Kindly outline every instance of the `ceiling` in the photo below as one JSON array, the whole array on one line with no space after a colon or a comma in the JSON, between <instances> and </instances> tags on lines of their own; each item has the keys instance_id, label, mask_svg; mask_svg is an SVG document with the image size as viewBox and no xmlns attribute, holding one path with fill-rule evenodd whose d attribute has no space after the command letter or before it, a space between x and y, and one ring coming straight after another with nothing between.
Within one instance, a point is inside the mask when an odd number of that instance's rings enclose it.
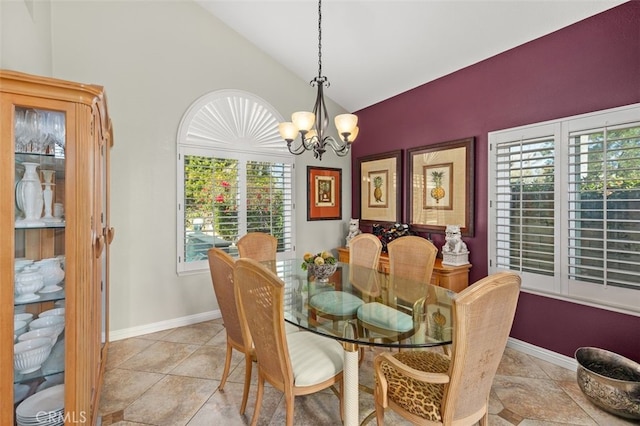
<instances>
[{"instance_id":1,"label":"ceiling","mask_svg":"<svg viewBox=\"0 0 640 426\"><path fill-rule=\"evenodd\" d=\"M332 83L324 94L349 111L356 111L468 66L618 5L625 1L603 0L592 1L582 0L503 0L497 1L463 0L325 0L322 4L322 73ZM301 78L307 81L318 75L318 3L314 0L195 0L218 18Z\"/></svg>"}]
</instances>

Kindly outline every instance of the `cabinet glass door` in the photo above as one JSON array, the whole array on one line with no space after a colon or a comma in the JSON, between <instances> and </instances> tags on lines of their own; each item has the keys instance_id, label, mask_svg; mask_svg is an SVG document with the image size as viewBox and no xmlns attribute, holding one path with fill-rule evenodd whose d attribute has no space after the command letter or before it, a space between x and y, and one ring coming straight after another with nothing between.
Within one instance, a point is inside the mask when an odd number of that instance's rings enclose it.
<instances>
[{"instance_id":1,"label":"cabinet glass door","mask_svg":"<svg viewBox=\"0 0 640 426\"><path fill-rule=\"evenodd\" d=\"M14 292L14 372L13 376L15 419L19 424L35 424L39 421L54 421L56 416L63 416L64 396L65 338L65 223L65 156L67 115L65 111L15 105L14 110L15 197ZM44 407L42 400L49 404Z\"/></svg>"}]
</instances>

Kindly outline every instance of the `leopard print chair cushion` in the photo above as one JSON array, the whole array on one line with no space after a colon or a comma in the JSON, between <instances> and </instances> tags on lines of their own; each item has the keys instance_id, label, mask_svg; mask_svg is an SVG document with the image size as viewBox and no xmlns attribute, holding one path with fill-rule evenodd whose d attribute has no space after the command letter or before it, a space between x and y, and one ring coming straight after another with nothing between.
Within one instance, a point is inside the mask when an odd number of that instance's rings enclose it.
<instances>
[{"instance_id":1,"label":"leopard print chair cushion","mask_svg":"<svg viewBox=\"0 0 640 426\"><path fill-rule=\"evenodd\" d=\"M403 375L384 361L381 365L382 371L388 382L387 397L407 411L430 421L441 422L440 406L444 391L444 385L427 383L413 379ZM449 370L450 359L438 353L427 351L406 351L392 355L403 363L410 367L421 371L437 373L445 373Z\"/></svg>"}]
</instances>

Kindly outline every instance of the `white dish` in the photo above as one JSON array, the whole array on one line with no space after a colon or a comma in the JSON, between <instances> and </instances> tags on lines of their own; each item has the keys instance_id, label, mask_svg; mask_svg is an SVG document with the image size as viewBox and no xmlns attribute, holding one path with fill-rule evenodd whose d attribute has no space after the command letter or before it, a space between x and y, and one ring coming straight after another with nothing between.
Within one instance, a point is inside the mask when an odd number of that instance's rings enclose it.
<instances>
[{"instance_id":1,"label":"white dish","mask_svg":"<svg viewBox=\"0 0 640 426\"><path fill-rule=\"evenodd\" d=\"M14 322L17 321L23 321L27 323L25 324L29 324L33 319L33 314L25 312L23 313L15 313L14 316Z\"/></svg>"},{"instance_id":2,"label":"white dish","mask_svg":"<svg viewBox=\"0 0 640 426\"><path fill-rule=\"evenodd\" d=\"M43 294L56 292L62 290L62 287L61 287L57 285L49 285L51 286L46 286L37 292Z\"/></svg>"},{"instance_id":3,"label":"white dish","mask_svg":"<svg viewBox=\"0 0 640 426\"><path fill-rule=\"evenodd\" d=\"M24 400L16 409L16 414L17 418L22 420L35 419L40 415L41 417L45 413L54 413L61 412L64 408L64 383L38 392Z\"/></svg>"},{"instance_id":4,"label":"white dish","mask_svg":"<svg viewBox=\"0 0 640 426\"><path fill-rule=\"evenodd\" d=\"M65 320L64 316L55 315L47 316L33 320L29 325L30 330L41 328L48 327L56 326L64 328Z\"/></svg>"},{"instance_id":5,"label":"white dish","mask_svg":"<svg viewBox=\"0 0 640 426\"><path fill-rule=\"evenodd\" d=\"M41 312L38 316L38 318L41 318L49 316L64 316L65 314L65 309L66 308L62 307L61 308L57 308L51 309Z\"/></svg>"},{"instance_id":6,"label":"white dish","mask_svg":"<svg viewBox=\"0 0 640 426\"><path fill-rule=\"evenodd\" d=\"M35 329L27 332L23 334L18 337L18 341L23 341L30 340L38 338L47 338L51 339L52 347L56 342L58 337L58 333L56 327L44 327L46 328Z\"/></svg>"}]
</instances>

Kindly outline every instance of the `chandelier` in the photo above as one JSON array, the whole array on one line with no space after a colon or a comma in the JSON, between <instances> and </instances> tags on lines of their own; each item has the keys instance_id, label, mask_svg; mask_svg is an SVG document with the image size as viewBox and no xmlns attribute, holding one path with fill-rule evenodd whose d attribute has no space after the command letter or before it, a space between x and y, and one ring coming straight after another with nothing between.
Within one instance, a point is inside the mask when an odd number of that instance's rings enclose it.
<instances>
[{"instance_id":1,"label":"chandelier","mask_svg":"<svg viewBox=\"0 0 640 426\"><path fill-rule=\"evenodd\" d=\"M321 6L321 0L318 1L318 75L309 83L313 87L317 87L317 95L313 112L299 111L292 114L290 122L279 123L279 131L281 136L287 143L287 147L292 154L299 155L306 151L313 151L314 157L320 160L329 147L340 157L347 155L353 142L357 136L359 129L357 125L357 116L353 114L342 114L335 117L335 125L341 138L338 142L330 135L325 136L328 124L328 115L323 93L323 89L330 86L327 77L322 75L322 32L321 23L322 19ZM294 141L299 133L301 142L295 147Z\"/></svg>"}]
</instances>

